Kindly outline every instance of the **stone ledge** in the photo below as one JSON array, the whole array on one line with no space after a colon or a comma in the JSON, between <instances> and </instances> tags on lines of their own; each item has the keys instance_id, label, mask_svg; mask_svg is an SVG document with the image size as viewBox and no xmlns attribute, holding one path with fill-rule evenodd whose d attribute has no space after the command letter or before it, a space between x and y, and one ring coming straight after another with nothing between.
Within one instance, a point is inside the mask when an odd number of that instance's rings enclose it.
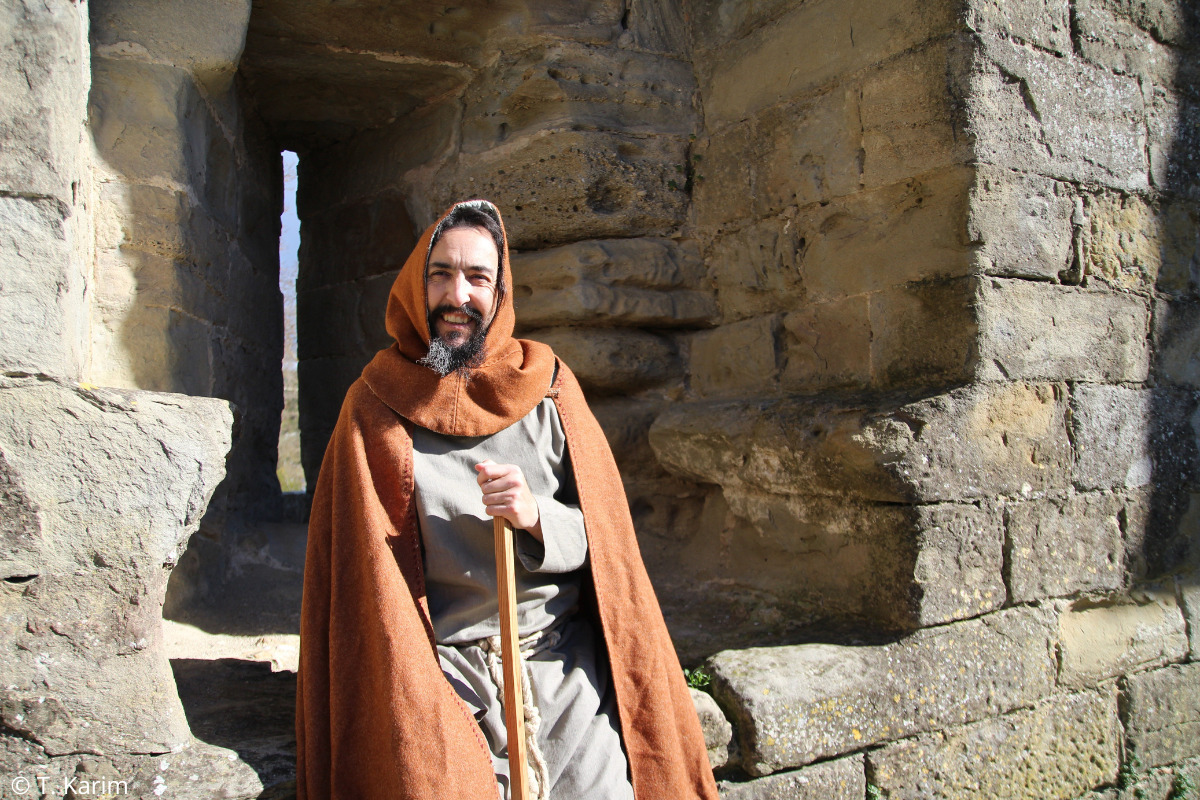
<instances>
[{"instance_id":1,"label":"stone ledge","mask_svg":"<svg viewBox=\"0 0 1200 800\"><path fill-rule=\"evenodd\" d=\"M1200 684L1200 663L1187 663L1128 676L1123 684L1124 704L1123 714L1129 745L1144 767L1162 766L1200 755Z\"/></svg>"},{"instance_id":2,"label":"stone ledge","mask_svg":"<svg viewBox=\"0 0 1200 800\"><path fill-rule=\"evenodd\" d=\"M717 786L722 800L860 800L865 796L866 786L863 755L854 755L848 757L812 765L798 770L781 773L741 783L723 781Z\"/></svg>"}]
</instances>

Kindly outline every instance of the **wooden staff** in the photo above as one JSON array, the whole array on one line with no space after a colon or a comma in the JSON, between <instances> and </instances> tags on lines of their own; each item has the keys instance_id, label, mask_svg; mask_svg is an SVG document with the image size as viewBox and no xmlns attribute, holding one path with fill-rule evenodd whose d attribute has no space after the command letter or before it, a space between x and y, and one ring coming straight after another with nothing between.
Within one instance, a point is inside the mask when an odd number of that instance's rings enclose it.
<instances>
[{"instance_id":1,"label":"wooden staff","mask_svg":"<svg viewBox=\"0 0 1200 800\"><path fill-rule=\"evenodd\" d=\"M494 517L494 536L501 633L501 649L504 689L504 705L507 733L511 800L529 800L529 794L521 659L518 644L516 588L513 537L509 521L502 517Z\"/></svg>"}]
</instances>

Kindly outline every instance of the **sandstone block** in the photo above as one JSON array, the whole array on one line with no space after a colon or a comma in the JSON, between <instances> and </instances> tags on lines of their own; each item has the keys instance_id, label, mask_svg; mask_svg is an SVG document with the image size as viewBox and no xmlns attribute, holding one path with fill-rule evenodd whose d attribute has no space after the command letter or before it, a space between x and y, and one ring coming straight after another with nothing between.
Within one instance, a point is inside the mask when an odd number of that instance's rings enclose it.
<instances>
[{"instance_id":1,"label":"sandstone block","mask_svg":"<svg viewBox=\"0 0 1200 800\"><path fill-rule=\"evenodd\" d=\"M1172 593L1154 589L1134 591L1128 599L1109 602L1077 601L1059 617L1060 683L1076 688L1087 687L1131 671L1160 666L1186 658L1188 646L1183 615Z\"/></svg>"},{"instance_id":2,"label":"sandstone block","mask_svg":"<svg viewBox=\"0 0 1200 800\"><path fill-rule=\"evenodd\" d=\"M865 387L871 384L871 350L872 334L869 316L870 301L867 296L860 295L830 302L811 304L798 311L786 314L782 319L781 343L783 363L780 374L780 386L788 390L815 391L833 387Z\"/></svg>"},{"instance_id":3,"label":"sandstone block","mask_svg":"<svg viewBox=\"0 0 1200 800\"><path fill-rule=\"evenodd\" d=\"M358 306L362 287L354 281L327 286L319 289L297 292L297 345L299 359L306 360L355 354L365 351L365 338L360 325Z\"/></svg>"},{"instance_id":4,"label":"sandstone block","mask_svg":"<svg viewBox=\"0 0 1200 800\"><path fill-rule=\"evenodd\" d=\"M1052 621L1038 610L1023 609L999 612L974 620L923 630L893 645L857 647L805 645L720 652L710 659L717 699L733 714L743 766L753 775L762 775L884 742L1000 714L1032 703L1049 693L1053 684Z\"/></svg>"},{"instance_id":5,"label":"sandstone block","mask_svg":"<svg viewBox=\"0 0 1200 800\"><path fill-rule=\"evenodd\" d=\"M762 158L756 120L752 118L737 122L696 141L693 146L696 155L701 156L702 169L697 169L696 173L703 176L703 180L694 180L692 198L697 224L705 229L720 232L723 227L736 220L749 217L754 211L754 204L726 202L729 197L755 197L756 165Z\"/></svg>"},{"instance_id":6,"label":"sandstone block","mask_svg":"<svg viewBox=\"0 0 1200 800\"><path fill-rule=\"evenodd\" d=\"M977 331L974 306L976 281L969 279L924 283L882 290L869 296L869 310L871 329L871 361L872 383L881 388L900 386L940 386L962 384L969 380L975 361Z\"/></svg>"},{"instance_id":7,"label":"sandstone block","mask_svg":"<svg viewBox=\"0 0 1200 800\"><path fill-rule=\"evenodd\" d=\"M1173 84L1182 60L1174 49L1161 43L1162 29L1156 30L1156 35L1151 35L1148 28L1140 27L1130 16L1141 16L1132 4L1115 3L1110 0L1082 0L1076 4L1075 15L1080 54L1088 61L1114 72L1135 75L1161 85ZM1172 3L1146 3L1143 8L1154 6L1161 10ZM1143 17L1142 22L1157 26Z\"/></svg>"},{"instance_id":8,"label":"sandstone block","mask_svg":"<svg viewBox=\"0 0 1200 800\"><path fill-rule=\"evenodd\" d=\"M223 91L232 81L244 47L251 9L251 0L228 0L198 8L184 0L119 0L105 3L92 11L90 32L98 55L141 60L167 64L192 71L211 91Z\"/></svg>"},{"instance_id":9,"label":"sandstone block","mask_svg":"<svg viewBox=\"0 0 1200 800\"><path fill-rule=\"evenodd\" d=\"M84 303L85 266L76 250L75 238L83 233L77 229L78 219L55 200L5 196L0 199L0 324L5 332L0 347L0 362L6 371L41 373L69 378L80 375L84 353L83 337L86 326Z\"/></svg>"},{"instance_id":10,"label":"sandstone block","mask_svg":"<svg viewBox=\"0 0 1200 800\"><path fill-rule=\"evenodd\" d=\"M395 273L401 268L416 244L413 226L408 217L403 197L395 192L386 192L365 198L309 212L304 219L304 239L301 246L301 266L297 280L297 291L303 291L385 273Z\"/></svg>"},{"instance_id":11,"label":"sandstone block","mask_svg":"<svg viewBox=\"0 0 1200 800\"><path fill-rule=\"evenodd\" d=\"M1147 126L1149 138L1150 176L1155 187L1194 200L1200 200L1200 181L1197 177L1200 161L1197 151L1200 147L1200 103L1185 93L1177 95L1163 86L1151 86L1146 90Z\"/></svg>"},{"instance_id":12,"label":"sandstone block","mask_svg":"<svg viewBox=\"0 0 1200 800\"><path fill-rule=\"evenodd\" d=\"M183 551L223 473L233 419L227 404L216 400L67 386L47 381L6 379L0 390L0 447L6 464L5 495L24 500L16 515L4 514L6 539L14 535L23 543L17 563L5 563L6 572L17 571L23 588L7 592L0 636L9 645L0 657L6 685L0 694L0 714L6 727L55 755L101 750L122 753L166 752L191 740L162 645L161 613L168 572Z\"/></svg>"},{"instance_id":13,"label":"sandstone block","mask_svg":"<svg viewBox=\"0 0 1200 800\"><path fill-rule=\"evenodd\" d=\"M921 594L919 604L919 624L926 626L972 617L1000 608L1006 601L1006 591L1002 574L1004 534L1000 509L994 505L940 504L918 506L918 532L917 555L913 578Z\"/></svg>"},{"instance_id":14,"label":"sandstone block","mask_svg":"<svg viewBox=\"0 0 1200 800\"><path fill-rule=\"evenodd\" d=\"M982 65L974 80L976 95L970 111L970 126L976 133L975 151L981 162L1037 173L1059 179L1099 183L1120 189L1134 190L1148 187L1144 103L1136 79L1112 74L1069 56L1060 58L992 36L982 36L983 54L994 66Z\"/></svg>"},{"instance_id":15,"label":"sandstone block","mask_svg":"<svg viewBox=\"0 0 1200 800\"><path fill-rule=\"evenodd\" d=\"M549 344L558 356L566 362L585 389L603 392L634 392L670 379L682 377L682 365L674 342L668 338L636 330L581 328L552 328L531 332L528 337Z\"/></svg>"},{"instance_id":16,"label":"sandstone block","mask_svg":"<svg viewBox=\"0 0 1200 800\"><path fill-rule=\"evenodd\" d=\"M1121 730L1117 715L1116 693L1112 691L1089 692L1048 699L1031 708L942 732L924 734L867 754L873 781L887 797L899 800L938 798L995 798L999 800L1020 800L1033 797L1066 800L1116 779L1121 757Z\"/></svg>"},{"instance_id":17,"label":"sandstone block","mask_svg":"<svg viewBox=\"0 0 1200 800\"><path fill-rule=\"evenodd\" d=\"M1178 592L1181 607L1185 616L1189 645L1189 660L1195 662L1200 661L1200 574L1194 571L1178 579Z\"/></svg>"},{"instance_id":18,"label":"sandstone block","mask_svg":"<svg viewBox=\"0 0 1200 800\"><path fill-rule=\"evenodd\" d=\"M1121 497L1109 494L1073 494L1064 499L1053 499L1013 504L1007 509L1006 522L1010 553L1008 581L1014 602L1028 602L1047 597L1063 596L1087 591L1120 589L1124 581L1123 560L1124 546L1121 527L1124 505Z\"/></svg>"},{"instance_id":19,"label":"sandstone block","mask_svg":"<svg viewBox=\"0 0 1200 800\"><path fill-rule=\"evenodd\" d=\"M1136 196L1103 194L1090 199L1086 213L1090 228L1085 247L1085 275L1120 289L1147 292L1157 289L1178 292L1188 291L1200 246L1195 233L1200 216L1194 207L1179 201L1151 204Z\"/></svg>"},{"instance_id":20,"label":"sandstone block","mask_svg":"<svg viewBox=\"0 0 1200 800\"><path fill-rule=\"evenodd\" d=\"M1014 3L997 0L975 0L968 6L967 23L970 28L981 33L1000 33L1041 47L1061 55L1072 52L1069 4L1066 0L1020 0Z\"/></svg>"},{"instance_id":21,"label":"sandstone block","mask_svg":"<svg viewBox=\"0 0 1200 800\"><path fill-rule=\"evenodd\" d=\"M1200 682L1200 663L1187 663L1127 676L1123 689L1127 708L1125 723L1126 734L1131 748L1145 767L1161 766L1200 755L1200 692L1195 691Z\"/></svg>"},{"instance_id":22,"label":"sandstone block","mask_svg":"<svg viewBox=\"0 0 1200 800\"><path fill-rule=\"evenodd\" d=\"M689 371L692 388L701 395L713 395L741 393L765 394L776 383L778 375L777 341L779 320L776 316L763 316L698 333L691 337Z\"/></svg>"},{"instance_id":23,"label":"sandstone block","mask_svg":"<svg viewBox=\"0 0 1200 800\"><path fill-rule=\"evenodd\" d=\"M360 375L371 355L354 354L301 360L297 367L300 386L300 420L302 462L307 486L315 486L322 459L346 393L350 386Z\"/></svg>"},{"instance_id":24,"label":"sandstone block","mask_svg":"<svg viewBox=\"0 0 1200 800\"><path fill-rule=\"evenodd\" d=\"M854 755L812 765L801 769L768 776L741 783L721 782L718 787L721 800L858 800L865 796L867 782L864 771L864 760L862 755Z\"/></svg>"},{"instance_id":25,"label":"sandstone block","mask_svg":"<svg viewBox=\"0 0 1200 800\"><path fill-rule=\"evenodd\" d=\"M1021 173L981 166L971 193L970 219L968 223L969 239L981 243L976 257L984 274L1056 280L1072 263L1072 199L1067 185L1035 174Z\"/></svg>"},{"instance_id":26,"label":"sandstone block","mask_svg":"<svg viewBox=\"0 0 1200 800\"><path fill-rule=\"evenodd\" d=\"M0 140L5 144L0 156L0 192L52 198L68 207L75 204L84 167L82 137L86 116L88 35L86 9L71 2L20 2L7 3L0 13Z\"/></svg>"},{"instance_id":27,"label":"sandstone block","mask_svg":"<svg viewBox=\"0 0 1200 800\"><path fill-rule=\"evenodd\" d=\"M760 220L716 239L705 259L708 270L708 279L715 287L723 319L729 321L795 308L805 301L805 292L801 267L807 242L791 215ZM722 207L736 205L722 201Z\"/></svg>"},{"instance_id":28,"label":"sandstone block","mask_svg":"<svg viewBox=\"0 0 1200 800\"><path fill-rule=\"evenodd\" d=\"M701 72L701 88L705 96L706 125L712 131L782 101L803 97L838 79L886 59L951 30L956 22L955 6L945 3L900 6L881 14L878 6L866 0L847 2L821 2L802 5L730 44L712 57Z\"/></svg>"},{"instance_id":29,"label":"sandstone block","mask_svg":"<svg viewBox=\"0 0 1200 800\"><path fill-rule=\"evenodd\" d=\"M1090 291L1050 284L998 279L983 280L977 305L980 336L978 375L985 380L1066 380L1142 382L1149 372L1149 309L1146 301L1136 296Z\"/></svg>"},{"instance_id":30,"label":"sandstone block","mask_svg":"<svg viewBox=\"0 0 1200 800\"><path fill-rule=\"evenodd\" d=\"M700 721L708 754L710 766L714 769L722 768L729 758L729 749L732 739L732 727L710 694L691 688L690 693Z\"/></svg>"},{"instance_id":31,"label":"sandstone block","mask_svg":"<svg viewBox=\"0 0 1200 800\"><path fill-rule=\"evenodd\" d=\"M729 0L700 0L692 12L696 21L692 26L696 49L713 50L743 37L764 23L784 13L794 6L794 0L769 0L751 5Z\"/></svg>"},{"instance_id":32,"label":"sandstone block","mask_svg":"<svg viewBox=\"0 0 1200 800\"><path fill-rule=\"evenodd\" d=\"M474 156L463 155L413 190L422 209L417 223L433 219L437 211L464 197L487 197L503 209L510 245L516 248L541 247L586 239L664 234L675 230L683 221L687 197L682 190L669 185L676 182L676 166L686 164L687 140L681 137L642 138L624 134L572 131L539 133L501 149L493 149Z\"/></svg>"},{"instance_id":33,"label":"sandstone block","mask_svg":"<svg viewBox=\"0 0 1200 800\"><path fill-rule=\"evenodd\" d=\"M474 153L498 146L511 139L544 130L605 130L625 133L690 135L694 127L692 95L696 84L690 64L679 59L630 50L591 47L571 42L553 42L511 56L501 55L499 62L474 81L466 94L463 124L463 151Z\"/></svg>"},{"instance_id":34,"label":"sandstone block","mask_svg":"<svg viewBox=\"0 0 1200 800\"><path fill-rule=\"evenodd\" d=\"M512 265L517 320L520 330L563 325L584 325L644 327L671 327L713 324L718 314L711 294L691 289L699 283L703 268L694 249L665 239L648 238L590 241L513 255Z\"/></svg>"}]
</instances>

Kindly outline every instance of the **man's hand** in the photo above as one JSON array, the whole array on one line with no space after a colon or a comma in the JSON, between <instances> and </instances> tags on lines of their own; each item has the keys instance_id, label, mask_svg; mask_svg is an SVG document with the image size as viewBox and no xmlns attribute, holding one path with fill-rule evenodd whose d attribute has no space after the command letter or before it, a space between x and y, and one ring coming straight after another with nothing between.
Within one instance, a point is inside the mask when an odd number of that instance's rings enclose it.
<instances>
[{"instance_id":1,"label":"man's hand","mask_svg":"<svg viewBox=\"0 0 1200 800\"><path fill-rule=\"evenodd\" d=\"M542 533L538 506L519 467L511 464L497 464L489 459L475 465L486 513L493 517L502 517L508 520L514 528L525 530L542 542Z\"/></svg>"}]
</instances>

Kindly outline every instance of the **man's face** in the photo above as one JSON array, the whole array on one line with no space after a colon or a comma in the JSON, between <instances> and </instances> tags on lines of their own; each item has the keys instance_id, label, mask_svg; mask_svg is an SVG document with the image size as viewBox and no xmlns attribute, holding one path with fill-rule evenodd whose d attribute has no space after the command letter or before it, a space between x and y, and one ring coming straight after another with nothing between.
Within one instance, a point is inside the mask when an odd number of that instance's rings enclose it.
<instances>
[{"instance_id":1,"label":"man's face","mask_svg":"<svg viewBox=\"0 0 1200 800\"><path fill-rule=\"evenodd\" d=\"M445 232L431 251L426 276L426 286L431 336L439 338L452 349L462 346L476 336L481 338L494 317L496 308L499 255L493 239L485 229L471 227L456 227Z\"/></svg>"}]
</instances>

